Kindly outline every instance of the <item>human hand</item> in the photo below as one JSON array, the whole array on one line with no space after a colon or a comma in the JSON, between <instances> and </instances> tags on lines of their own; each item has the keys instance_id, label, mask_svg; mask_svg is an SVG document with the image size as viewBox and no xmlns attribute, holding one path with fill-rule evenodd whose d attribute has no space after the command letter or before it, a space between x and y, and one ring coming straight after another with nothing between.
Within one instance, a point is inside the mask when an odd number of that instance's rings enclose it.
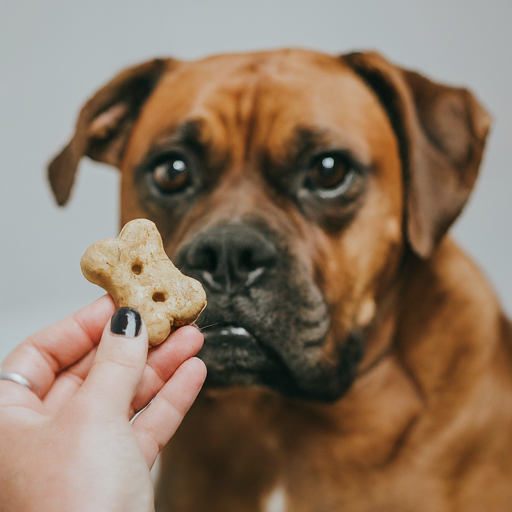
<instances>
[{"instance_id":1,"label":"human hand","mask_svg":"<svg viewBox=\"0 0 512 512\"><path fill-rule=\"evenodd\" d=\"M0 380L0 512L119 511L153 511L153 491L149 472L160 450L172 436L200 390L206 375L205 363L193 357L202 346L203 337L195 327L184 327L176 331L171 338L148 353L146 328L143 322L138 337L111 334L109 319L115 310L111 297L106 296L58 323L30 337L9 355L2 366L2 371L20 374L28 380L32 390L8 380ZM118 327L126 324L127 316L118 311L111 321ZM153 399L153 403L130 423L134 415ZM139 314L130 313L128 332Z\"/></svg>"}]
</instances>

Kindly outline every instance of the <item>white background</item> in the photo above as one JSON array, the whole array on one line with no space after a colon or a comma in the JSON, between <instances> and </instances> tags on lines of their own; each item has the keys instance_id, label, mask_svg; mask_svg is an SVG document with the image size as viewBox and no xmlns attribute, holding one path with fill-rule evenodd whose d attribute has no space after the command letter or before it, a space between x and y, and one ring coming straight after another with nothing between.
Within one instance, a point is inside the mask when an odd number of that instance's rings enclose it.
<instances>
[{"instance_id":1,"label":"white background","mask_svg":"<svg viewBox=\"0 0 512 512\"><path fill-rule=\"evenodd\" d=\"M89 244L101 238L118 236L118 199L116 170L84 160L70 205L62 210L55 206L45 176L46 163L69 139L78 111L85 99L123 67L157 56L171 55L188 60L213 53L291 46L307 47L337 54L355 49L377 49L394 61L443 82L471 87L495 119L479 182L468 208L454 230L457 239L481 265L497 289L506 310L512 313L512 234L510 229L512 178L510 170L512 138L512 2L508 0L360 0L356 1L322 0L307 1L291 0L202 0L85 0L0 0L0 360L28 334L65 316L103 293L80 275L79 260Z\"/></svg>"}]
</instances>

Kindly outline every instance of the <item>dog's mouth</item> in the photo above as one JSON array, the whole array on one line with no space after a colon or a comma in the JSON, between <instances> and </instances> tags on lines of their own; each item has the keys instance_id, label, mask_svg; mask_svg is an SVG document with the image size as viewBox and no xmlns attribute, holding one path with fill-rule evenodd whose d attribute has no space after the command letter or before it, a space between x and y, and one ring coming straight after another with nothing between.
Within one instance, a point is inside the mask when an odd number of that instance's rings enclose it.
<instances>
[{"instance_id":1,"label":"dog's mouth","mask_svg":"<svg viewBox=\"0 0 512 512\"><path fill-rule=\"evenodd\" d=\"M201 329L205 339L203 347L198 355L206 364L208 368L207 385L213 386L254 385L261 384L272 387L282 388L287 381L286 387L290 386L288 371L282 361L274 352L259 341L256 336L240 325L225 324L221 325L218 324Z\"/></svg>"},{"instance_id":2,"label":"dog's mouth","mask_svg":"<svg viewBox=\"0 0 512 512\"><path fill-rule=\"evenodd\" d=\"M210 339L215 339L224 340L225 344L231 341L241 340L240 341L244 340L252 342L256 342L256 339L243 327L232 325L227 325L223 326L215 326L207 327L202 330L204 337Z\"/></svg>"},{"instance_id":3,"label":"dog's mouth","mask_svg":"<svg viewBox=\"0 0 512 512\"><path fill-rule=\"evenodd\" d=\"M217 324L202 329L205 340L203 347L198 355L206 364L208 368L206 387L219 388L235 386L254 386L267 388L289 397L327 401L331 401L340 397L349 387L355 377L357 366L362 356L363 344L362 338L355 332L348 335L336 358L327 366L322 366L320 355L314 356L309 349L298 355L302 363L301 369L295 370L286 363L286 359L273 347L261 341L244 326L229 324ZM314 351L323 349L317 347Z\"/></svg>"},{"instance_id":4,"label":"dog's mouth","mask_svg":"<svg viewBox=\"0 0 512 512\"><path fill-rule=\"evenodd\" d=\"M205 345L201 351L200 355L207 351L211 348L218 355L218 359L222 359L224 364L229 360L233 366L240 365L246 367L249 362L246 357L250 356L253 360L258 353L264 354L262 348L254 336L244 327L233 325L217 325L201 329L205 339ZM256 361L250 361L252 367Z\"/></svg>"}]
</instances>

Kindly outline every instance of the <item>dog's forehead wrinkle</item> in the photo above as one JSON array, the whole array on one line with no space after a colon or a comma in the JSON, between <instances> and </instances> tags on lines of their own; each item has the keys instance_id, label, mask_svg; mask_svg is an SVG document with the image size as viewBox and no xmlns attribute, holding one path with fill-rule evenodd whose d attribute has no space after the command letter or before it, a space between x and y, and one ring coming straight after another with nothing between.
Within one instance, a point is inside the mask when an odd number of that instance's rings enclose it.
<instances>
[{"instance_id":1,"label":"dog's forehead wrinkle","mask_svg":"<svg viewBox=\"0 0 512 512\"><path fill-rule=\"evenodd\" d=\"M227 99L224 101L217 102L211 107L217 110L225 110L221 117L224 125L227 129L227 135L229 140L232 157L235 161L247 161L250 156L256 133L258 132L259 124L261 120L260 112L263 93L261 86L262 77L256 74L247 79L247 78L239 83L229 84L224 84L219 91L219 97Z\"/></svg>"},{"instance_id":2,"label":"dog's forehead wrinkle","mask_svg":"<svg viewBox=\"0 0 512 512\"><path fill-rule=\"evenodd\" d=\"M189 116L196 116L208 112L210 121L216 119L215 125L220 126L225 133L225 143L229 144L232 151L236 151L239 158L247 159L251 153L251 149L256 137L266 139L265 134L269 132L279 116L287 115L285 111L294 110L294 102L275 102L276 86L282 90L280 96L286 98L290 96L291 92L286 90L291 85L276 81L275 77L258 69L253 71L249 74L239 70L232 77L228 77L217 85L208 89L209 94L202 93L196 100Z\"/></svg>"}]
</instances>

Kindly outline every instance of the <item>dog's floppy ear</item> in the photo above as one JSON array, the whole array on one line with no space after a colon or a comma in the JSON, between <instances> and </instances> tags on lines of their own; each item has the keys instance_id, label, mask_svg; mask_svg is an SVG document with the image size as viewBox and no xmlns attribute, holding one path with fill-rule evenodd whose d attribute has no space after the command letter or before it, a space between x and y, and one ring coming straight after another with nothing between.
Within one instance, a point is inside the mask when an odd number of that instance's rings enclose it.
<instances>
[{"instance_id":1,"label":"dog's floppy ear","mask_svg":"<svg viewBox=\"0 0 512 512\"><path fill-rule=\"evenodd\" d=\"M343 59L373 90L386 110L397 135L403 168L405 197L405 230L410 247L422 258L427 258L462 210L475 183L491 118L468 90L441 85L433 82L417 73L394 66L376 52L346 54Z\"/></svg>"},{"instance_id":2,"label":"dog's floppy ear","mask_svg":"<svg viewBox=\"0 0 512 512\"><path fill-rule=\"evenodd\" d=\"M155 59L124 70L97 92L85 104L81 110L77 121L74 136L66 147L53 159L48 168L49 180L58 205L63 205L68 201L79 161L85 155L95 160L118 166L131 129L137 118L143 104L149 96L161 76L175 61L163 59Z\"/></svg>"}]
</instances>

